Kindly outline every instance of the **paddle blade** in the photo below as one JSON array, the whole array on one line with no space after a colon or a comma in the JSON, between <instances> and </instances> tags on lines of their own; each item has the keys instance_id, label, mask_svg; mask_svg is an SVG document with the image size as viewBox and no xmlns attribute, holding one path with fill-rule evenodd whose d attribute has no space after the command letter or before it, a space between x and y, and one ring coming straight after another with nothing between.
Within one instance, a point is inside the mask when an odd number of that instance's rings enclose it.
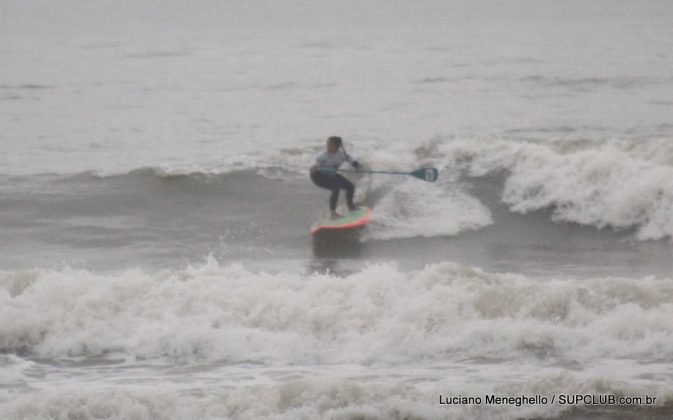
<instances>
[{"instance_id":1,"label":"paddle blade","mask_svg":"<svg viewBox=\"0 0 673 420\"><path fill-rule=\"evenodd\" d=\"M438 170L435 168L422 168L415 171L411 172L411 175L419 179L429 182L435 182L438 177Z\"/></svg>"}]
</instances>

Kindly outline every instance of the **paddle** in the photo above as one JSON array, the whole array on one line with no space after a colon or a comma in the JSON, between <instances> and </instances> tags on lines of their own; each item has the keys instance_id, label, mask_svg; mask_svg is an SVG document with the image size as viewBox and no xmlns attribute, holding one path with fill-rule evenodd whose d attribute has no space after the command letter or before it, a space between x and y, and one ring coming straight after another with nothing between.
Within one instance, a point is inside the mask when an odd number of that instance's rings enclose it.
<instances>
[{"instance_id":1,"label":"paddle","mask_svg":"<svg viewBox=\"0 0 673 420\"><path fill-rule=\"evenodd\" d=\"M341 169L337 170L326 168L324 168L319 171L326 172L336 172L369 173L387 174L402 175L409 175L428 182L435 182L438 177L438 170L435 168L421 168L416 170L412 172L390 171L370 170L362 170L360 171L348 169Z\"/></svg>"}]
</instances>

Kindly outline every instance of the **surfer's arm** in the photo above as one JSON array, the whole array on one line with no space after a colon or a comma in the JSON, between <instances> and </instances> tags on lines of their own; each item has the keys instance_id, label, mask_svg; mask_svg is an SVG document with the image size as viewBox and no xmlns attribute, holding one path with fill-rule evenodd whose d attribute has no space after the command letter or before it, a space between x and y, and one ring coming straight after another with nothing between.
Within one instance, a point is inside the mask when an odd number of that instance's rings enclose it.
<instances>
[{"instance_id":1,"label":"surfer's arm","mask_svg":"<svg viewBox=\"0 0 673 420\"><path fill-rule=\"evenodd\" d=\"M347 162L353 167L359 171L360 169L361 171L361 166L359 162L358 161L353 159L349 154L345 153L344 154L344 158L346 162Z\"/></svg>"}]
</instances>

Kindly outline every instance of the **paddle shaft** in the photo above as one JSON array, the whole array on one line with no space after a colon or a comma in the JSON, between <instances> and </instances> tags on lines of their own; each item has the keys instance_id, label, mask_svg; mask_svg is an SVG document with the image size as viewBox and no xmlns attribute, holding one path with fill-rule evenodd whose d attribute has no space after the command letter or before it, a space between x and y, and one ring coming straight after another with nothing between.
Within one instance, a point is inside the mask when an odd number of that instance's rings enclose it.
<instances>
[{"instance_id":1,"label":"paddle shaft","mask_svg":"<svg viewBox=\"0 0 673 420\"><path fill-rule=\"evenodd\" d=\"M324 168L320 171L327 172L346 172L355 173L353 172L362 173L387 174L400 175L409 175L427 182L435 182L438 177L438 172L436 168L422 168L411 172L393 171L369 170L361 170L343 169L345 170L338 169Z\"/></svg>"},{"instance_id":2,"label":"paddle shaft","mask_svg":"<svg viewBox=\"0 0 673 420\"><path fill-rule=\"evenodd\" d=\"M412 172L391 171L369 170L359 170L341 169L337 170L327 169L321 169L321 171L328 172L339 172L362 173L373 173L384 174L407 175L412 175Z\"/></svg>"}]
</instances>

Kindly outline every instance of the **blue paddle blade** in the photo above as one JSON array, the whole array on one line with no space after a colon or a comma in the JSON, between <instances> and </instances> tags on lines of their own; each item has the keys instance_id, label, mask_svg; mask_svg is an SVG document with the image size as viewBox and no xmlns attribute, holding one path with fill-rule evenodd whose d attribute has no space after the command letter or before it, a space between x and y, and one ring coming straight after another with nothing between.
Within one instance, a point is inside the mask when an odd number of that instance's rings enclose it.
<instances>
[{"instance_id":1,"label":"blue paddle blade","mask_svg":"<svg viewBox=\"0 0 673 420\"><path fill-rule=\"evenodd\" d=\"M417 170L410 173L410 175L422 180L429 182L435 182L438 177L438 170L435 168L422 168Z\"/></svg>"}]
</instances>

